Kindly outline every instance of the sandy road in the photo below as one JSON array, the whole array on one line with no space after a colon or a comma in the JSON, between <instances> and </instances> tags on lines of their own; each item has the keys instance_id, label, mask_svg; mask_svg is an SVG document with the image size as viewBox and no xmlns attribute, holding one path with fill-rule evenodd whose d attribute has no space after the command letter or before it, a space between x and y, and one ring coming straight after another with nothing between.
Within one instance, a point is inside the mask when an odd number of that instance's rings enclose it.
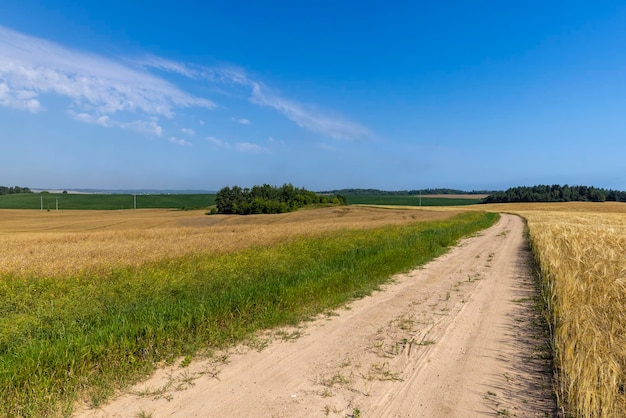
<instances>
[{"instance_id":1,"label":"sandy road","mask_svg":"<svg viewBox=\"0 0 626 418\"><path fill-rule=\"evenodd\" d=\"M81 410L76 415L94 417L172 416L181 417L306 417L312 416L425 417L554 416L555 406L551 393L550 362L542 348L545 342L535 324L536 315L532 309L533 285L528 266L530 257L523 236L523 221L516 216L503 215L498 224L478 236L464 240L448 253L419 269L396 277L394 283L369 297L354 302L346 309L324 316L301 327L257 337L249 344L215 356L212 360L195 362L185 368L161 370L152 378L98 410Z\"/></svg>"}]
</instances>

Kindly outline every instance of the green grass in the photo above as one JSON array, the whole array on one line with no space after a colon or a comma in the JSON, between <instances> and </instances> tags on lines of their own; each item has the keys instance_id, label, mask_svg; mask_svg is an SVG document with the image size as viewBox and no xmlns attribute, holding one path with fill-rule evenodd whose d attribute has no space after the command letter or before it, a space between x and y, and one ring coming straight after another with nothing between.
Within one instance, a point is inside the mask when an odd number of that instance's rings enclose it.
<instances>
[{"instance_id":1,"label":"green grass","mask_svg":"<svg viewBox=\"0 0 626 418\"><path fill-rule=\"evenodd\" d=\"M132 209L134 204L133 194L73 194L51 193L27 193L23 194L0 195L0 209L41 209L42 198L44 210L56 210L57 198L59 210L103 210ZM205 208L215 204L215 194L165 194L143 195L136 195L137 208L163 208L192 209Z\"/></svg>"},{"instance_id":2,"label":"green grass","mask_svg":"<svg viewBox=\"0 0 626 418\"><path fill-rule=\"evenodd\" d=\"M296 239L277 246L254 248L232 254L167 260L140 268L112 268L104 277L87 274L69 277L19 277L4 275L0 280L0 416L69 416L77 399L86 399L94 406L100 405L117 390L145 376L162 360L172 361L179 356L190 356L203 349L225 347L249 337L257 330L298 322L368 294L390 279L392 274L409 270L443 253L460 238L490 226L497 220L498 214L463 213L449 220L373 229L340 231L321 237Z\"/></svg>"},{"instance_id":3,"label":"green grass","mask_svg":"<svg viewBox=\"0 0 626 418\"><path fill-rule=\"evenodd\" d=\"M387 205L414 206L420 206L420 200L419 196L413 195L365 195L363 196L347 196L346 199L348 204L364 204ZM421 197L421 206L456 206L477 204L481 199L449 198Z\"/></svg>"}]
</instances>

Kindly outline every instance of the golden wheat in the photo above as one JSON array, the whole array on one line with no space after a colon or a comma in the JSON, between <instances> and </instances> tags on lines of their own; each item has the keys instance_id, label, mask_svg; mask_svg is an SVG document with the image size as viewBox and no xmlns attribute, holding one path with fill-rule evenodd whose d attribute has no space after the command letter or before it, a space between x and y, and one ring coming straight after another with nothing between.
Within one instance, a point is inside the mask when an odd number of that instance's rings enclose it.
<instances>
[{"instance_id":1,"label":"golden wheat","mask_svg":"<svg viewBox=\"0 0 626 418\"><path fill-rule=\"evenodd\" d=\"M551 322L554 326L554 342L557 377L557 394L568 415L580 417L626 417L626 203L601 203L568 203L501 205L500 209L520 214L527 220L533 248L540 263L552 314Z\"/></svg>"},{"instance_id":2,"label":"golden wheat","mask_svg":"<svg viewBox=\"0 0 626 418\"><path fill-rule=\"evenodd\" d=\"M383 225L406 224L418 221L445 219L456 214L431 211L349 207L334 207L276 215L226 216L221 215L209 216L200 211L147 210L107 211L70 211L50 212L15 210L0 211L0 273L55 276L76 273L85 270L105 270L113 267L136 266L149 262L197 254L226 253L252 246L267 245L288 240L300 235L320 234L338 229L371 228Z\"/></svg>"}]
</instances>

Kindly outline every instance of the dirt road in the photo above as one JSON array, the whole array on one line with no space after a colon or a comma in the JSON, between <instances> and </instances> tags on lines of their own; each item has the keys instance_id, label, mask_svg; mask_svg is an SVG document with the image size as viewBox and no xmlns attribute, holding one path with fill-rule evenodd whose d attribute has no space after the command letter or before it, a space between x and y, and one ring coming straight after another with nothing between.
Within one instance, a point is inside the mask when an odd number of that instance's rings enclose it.
<instances>
[{"instance_id":1,"label":"dirt road","mask_svg":"<svg viewBox=\"0 0 626 418\"><path fill-rule=\"evenodd\" d=\"M369 297L352 303L348 308L326 315L299 328L284 330L256 338L247 345L215 356L212 360L195 362L184 368L162 370L153 377L101 409L78 412L78 416L101 417L310 417L336 416L347 417L487 417L494 416L541 417L554 415L555 407L551 393L550 364L533 309L533 285L528 265L530 258L523 236L523 221L516 216L503 215L498 224L478 236L464 240L447 254L419 269L396 277L394 283Z\"/></svg>"}]
</instances>

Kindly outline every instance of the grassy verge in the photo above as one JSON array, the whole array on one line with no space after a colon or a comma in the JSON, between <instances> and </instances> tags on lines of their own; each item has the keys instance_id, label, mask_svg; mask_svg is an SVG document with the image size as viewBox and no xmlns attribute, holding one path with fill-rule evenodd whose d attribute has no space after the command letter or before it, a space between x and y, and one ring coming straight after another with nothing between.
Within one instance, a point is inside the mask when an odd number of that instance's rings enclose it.
<instances>
[{"instance_id":1,"label":"grassy verge","mask_svg":"<svg viewBox=\"0 0 626 418\"><path fill-rule=\"evenodd\" d=\"M499 215L488 213L465 213L449 220L363 230L344 230L321 237L296 239L278 246L254 248L231 254L178 259L159 262L138 268L111 268L106 274L97 276L88 273L66 277L27 277L3 276L0 283L0 416L69 416L76 401L85 397L95 406L101 404L116 390L147 375L157 362L191 354L208 347L224 347L246 338L259 329L294 323L367 294L389 279L392 274L408 270L441 254L461 237L474 233L493 224Z\"/></svg>"}]
</instances>

